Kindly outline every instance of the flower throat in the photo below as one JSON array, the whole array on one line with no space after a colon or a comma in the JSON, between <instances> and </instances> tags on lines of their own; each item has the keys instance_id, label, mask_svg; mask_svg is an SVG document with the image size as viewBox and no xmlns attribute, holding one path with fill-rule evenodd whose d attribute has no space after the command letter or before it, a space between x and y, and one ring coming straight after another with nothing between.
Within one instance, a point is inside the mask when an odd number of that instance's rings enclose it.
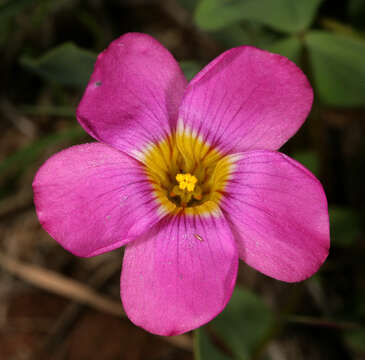
<instances>
[{"instance_id":1,"label":"flower throat","mask_svg":"<svg viewBox=\"0 0 365 360\"><path fill-rule=\"evenodd\" d=\"M175 134L149 147L142 159L144 163L147 174L153 186L156 196L160 203L171 210L181 209L179 211L187 211L192 208L196 210L202 205L212 201L217 202L220 198L224 189L225 182L228 178L231 161L217 150L205 143L198 137L184 133Z\"/></svg>"}]
</instances>

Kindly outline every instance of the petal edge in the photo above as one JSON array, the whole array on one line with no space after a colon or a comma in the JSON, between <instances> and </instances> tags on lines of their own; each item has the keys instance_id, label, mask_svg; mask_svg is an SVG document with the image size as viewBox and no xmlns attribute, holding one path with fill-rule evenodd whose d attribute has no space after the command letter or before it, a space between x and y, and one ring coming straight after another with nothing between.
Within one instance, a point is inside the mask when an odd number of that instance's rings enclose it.
<instances>
[{"instance_id":1,"label":"petal edge","mask_svg":"<svg viewBox=\"0 0 365 360\"><path fill-rule=\"evenodd\" d=\"M71 147L56 154L46 161L38 171L33 181L34 199L37 214L40 222L46 231L67 250L78 256L88 257L100 254L117 248L134 239L160 219L158 212L158 204L153 196L153 189L146 176L140 163L126 155L106 145L99 143L90 143Z\"/></svg>"},{"instance_id":2,"label":"petal edge","mask_svg":"<svg viewBox=\"0 0 365 360\"><path fill-rule=\"evenodd\" d=\"M178 109L187 82L179 65L167 49L149 35L137 33L128 33L113 41L98 57L93 73L77 110L77 119L86 131L97 140L108 144L135 157L136 151L142 151L149 143L156 143L172 131L176 126Z\"/></svg>"},{"instance_id":3,"label":"petal edge","mask_svg":"<svg viewBox=\"0 0 365 360\"><path fill-rule=\"evenodd\" d=\"M327 202L323 189L319 181L306 169L300 164L281 153L266 151L253 151L241 154L241 160L237 161L235 171L226 188L227 195L222 201L222 209L231 222L238 246L241 259L254 268L271 277L288 282L294 282L301 281L313 275L327 258L330 244L329 235L329 222Z\"/></svg>"},{"instance_id":4,"label":"petal edge","mask_svg":"<svg viewBox=\"0 0 365 360\"><path fill-rule=\"evenodd\" d=\"M121 296L124 308L129 318L137 325L155 334L167 336L177 335L191 330L205 324L221 312L226 305L232 293L237 275L238 259L237 249L228 225L220 212L220 217L180 216L174 216L163 219L149 234L127 246L124 257L121 279Z\"/></svg>"},{"instance_id":5,"label":"petal edge","mask_svg":"<svg viewBox=\"0 0 365 360\"><path fill-rule=\"evenodd\" d=\"M179 118L185 131L197 133L207 142L226 154L254 150L277 150L291 137L296 133L309 114L313 100L313 91L304 73L292 62L285 57L249 46L242 46L226 51L210 63L191 81L186 90L179 113Z\"/></svg>"}]
</instances>

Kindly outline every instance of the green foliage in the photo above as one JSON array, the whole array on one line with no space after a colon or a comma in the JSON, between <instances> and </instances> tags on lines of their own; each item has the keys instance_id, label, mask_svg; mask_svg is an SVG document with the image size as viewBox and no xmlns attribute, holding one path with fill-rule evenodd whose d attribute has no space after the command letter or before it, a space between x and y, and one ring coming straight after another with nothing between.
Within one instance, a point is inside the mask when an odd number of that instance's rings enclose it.
<instances>
[{"instance_id":1,"label":"green foliage","mask_svg":"<svg viewBox=\"0 0 365 360\"><path fill-rule=\"evenodd\" d=\"M33 59L25 56L20 59L22 65L31 71L39 75L46 80L64 85L68 85L81 88L85 87L93 70L94 64L96 60L96 54L78 47L72 43L65 43L51 50L41 57L37 59Z\"/></svg>"},{"instance_id":2,"label":"green foliage","mask_svg":"<svg viewBox=\"0 0 365 360\"><path fill-rule=\"evenodd\" d=\"M345 332L345 340L348 345L356 352L365 355L365 329L363 328L353 330L349 330Z\"/></svg>"},{"instance_id":3,"label":"green foliage","mask_svg":"<svg viewBox=\"0 0 365 360\"><path fill-rule=\"evenodd\" d=\"M365 42L358 39L322 31L312 31L306 36L305 40L308 47L315 83L320 97L322 101L330 105L347 106L360 106L365 104L365 68L364 64L365 54Z\"/></svg>"},{"instance_id":4,"label":"green foliage","mask_svg":"<svg viewBox=\"0 0 365 360\"><path fill-rule=\"evenodd\" d=\"M265 305L261 299L249 291L236 287L231 299L225 310L216 318L211 322L211 326L216 334L221 337L238 359L250 359L253 354L257 349L260 344L264 342L273 326L273 315L270 309Z\"/></svg>"},{"instance_id":5,"label":"green foliage","mask_svg":"<svg viewBox=\"0 0 365 360\"><path fill-rule=\"evenodd\" d=\"M315 175L318 176L319 174L320 166L320 162L317 153L314 151L300 151L293 154L292 157L303 165Z\"/></svg>"},{"instance_id":6,"label":"green foliage","mask_svg":"<svg viewBox=\"0 0 365 360\"><path fill-rule=\"evenodd\" d=\"M357 214L352 210L348 208L344 207L335 206L331 206L329 209L331 229L331 240L334 245L342 247L347 247L353 245L359 235L361 231L361 223Z\"/></svg>"},{"instance_id":7,"label":"green foliage","mask_svg":"<svg viewBox=\"0 0 365 360\"><path fill-rule=\"evenodd\" d=\"M236 23L223 28L212 32L209 34L227 48L230 48L243 45L252 45L263 48L267 47L270 44L278 38L273 32L269 31L262 25L248 20L245 24L240 24Z\"/></svg>"},{"instance_id":8,"label":"green foliage","mask_svg":"<svg viewBox=\"0 0 365 360\"><path fill-rule=\"evenodd\" d=\"M365 1L363 0L349 0L348 5L348 12L351 19L354 24L359 27L363 29L365 28L365 24L364 20L365 16Z\"/></svg>"},{"instance_id":9,"label":"green foliage","mask_svg":"<svg viewBox=\"0 0 365 360\"><path fill-rule=\"evenodd\" d=\"M217 31L212 31L211 36L226 48L230 48L243 45L248 45L252 43L252 39L250 35L249 31L248 31L238 24L233 24Z\"/></svg>"},{"instance_id":10,"label":"green foliage","mask_svg":"<svg viewBox=\"0 0 365 360\"><path fill-rule=\"evenodd\" d=\"M76 126L76 127L57 133L51 135L45 136L22 149L19 150L12 155L4 159L0 164L0 174L3 174L10 170L19 169L24 169L36 160L45 149L54 144L60 143L64 141L74 141L80 139L85 136L85 132L80 126Z\"/></svg>"},{"instance_id":11,"label":"green foliage","mask_svg":"<svg viewBox=\"0 0 365 360\"><path fill-rule=\"evenodd\" d=\"M182 61L181 60L180 65L184 74L188 81L189 81L199 72L201 68L199 64L195 61Z\"/></svg>"},{"instance_id":12,"label":"green foliage","mask_svg":"<svg viewBox=\"0 0 365 360\"><path fill-rule=\"evenodd\" d=\"M29 5L36 2L36 0L10 0L1 5L0 3L0 21L2 22L6 19L13 16L17 15L24 8Z\"/></svg>"},{"instance_id":13,"label":"green foliage","mask_svg":"<svg viewBox=\"0 0 365 360\"><path fill-rule=\"evenodd\" d=\"M29 115L44 116L53 116L70 117L74 118L75 116L76 110L74 107L68 106L23 106L21 109L22 113Z\"/></svg>"},{"instance_id":14,"label":"green foliage","mask_svg":"<svg viewBox=\"0 0 365 360\"><path fill-rule=\"evenodd\" d=\"M282 55L299 65L300 64L302 49L302 45L298 37L292 36L294 37L288 37L281 40L275 42L268 47L268 50L275 53Z\"/></svg>"},{"instance_id":15,"label":"green foliage","mask_svg":"<svg viewBox=\"0 0 365 360\"><path fill-rule=\"evenodd\" d=\"M253 20L271 27L277 30L290 33L300 32L308 28L312 22L315 15L316 11L322 0L249 0L201 0L195 12L195 20L200 27L206 30L217 30L238 22L245 20Z\"/></svg>"},{"instance_id":16,"label":"green foliage","mask_svg":"<svg viewBox=\"0 0 365 360\"><path fill-rule=\"evenodd\" d=\"M196 0L177 0L177 1L182 7L191 12L193 12L196 6L197 2Z\"/></svg>"},{"instance_id":17,"label":"green foliage","mask_svg":"<svg viewBox=\"0 0 365 360\"><path fill-rule=\"evenodd\" d=\"M9 39L12 34L13 25L13 21L14 17L20 13L24 9L28 6L36 2L36 0L9 0L3 2L0 0L0 46L3 46Z\"/></svg>"},{"instance_id":18,"label":"green foliage","mask_svg":"<svg viewBox=\"0 0 365 360\"><path fill-rule=\"evenodd\" d=\"M195 331L194 346L194 352L195 360L229 360L230 358L220 352L212 342L209 338L204 329L200 328Z\"/></svg>"}]
</instances>

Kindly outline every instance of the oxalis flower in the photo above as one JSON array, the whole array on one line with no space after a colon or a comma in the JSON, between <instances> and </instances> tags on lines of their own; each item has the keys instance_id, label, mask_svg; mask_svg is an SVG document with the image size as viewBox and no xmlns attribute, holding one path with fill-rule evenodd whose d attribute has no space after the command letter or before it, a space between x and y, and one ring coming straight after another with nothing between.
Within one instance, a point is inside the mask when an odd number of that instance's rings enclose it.
<instances>
[{"instance_id":1,"label":"oxalis flower","mask_svg":"<svg viewBox=\"0 0 365 360\"><path fill-rule=\"evenodd\" d=\"M114 41L98 57L92 76L77 110L78 121L97 142L71 147L51 157L38 172L33 182L36 210L40 221L47 232L67 250L78 256L91 257L126 245L121 276L121 299L128 317L137 325L155 334L176 335L201 326L221 312L229 300L236 280L239 259L268 276L287 282L301 281L315 273L328 255L329 245L329 225L326 197L318 180L300 164L277 151L300 127L310 111L313 95L311 87L302 71L286 58L248 46L242 46L226 51L208 65L188 84L178 64L164 47L148 35L129 33Z\"/></svg>"}]
</instances>

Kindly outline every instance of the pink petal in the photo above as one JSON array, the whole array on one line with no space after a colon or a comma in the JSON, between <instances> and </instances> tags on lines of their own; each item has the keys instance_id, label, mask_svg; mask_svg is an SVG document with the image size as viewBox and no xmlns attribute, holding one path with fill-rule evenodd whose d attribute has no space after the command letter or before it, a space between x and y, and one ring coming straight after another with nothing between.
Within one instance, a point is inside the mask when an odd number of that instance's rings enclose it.
<instances>
[{"instance_id":1,"label":"pink petal","mask_svg":"<svg viewBox=\"0 0 365 360\"><path fill-rule=\"evenodd\" d=\"M180 215L167 217L140 239L128 245L125 252L121 280L121 298L128 317L137 325L155 334L162 335L177 335L196 328L208 322L223 310L231 296L236 279L238 263L238 254L231 231L221 213L217 211L218 215L209 217Z\"/></svg>"},{"instance_id":2,"label":"pink petal","mask_svg":"<svg viewBox=\"0 0 365 360\"><path fill-rule=\"evenodd\" d=\"M255 48L246 46L242 46L227 51L209 64L194 78L187 88L180 111L181 127L200 134L202 138L226 153L246 151L250 149L260 149L275 150L281 147L298 130L305 120L311 108L313 97L312 89L305 75L295 64L284 57Z\"/></svg>"},{"instance_id":3,"label":"pink petal","mask_svg":"<svg viewBox=\"0 0 365 360\"><path fill-rule=\"evenodd\" d=\"M77 118L81 124L92 137L136 157L136 151L140 151L152 141L157 142L176 126L177 114L186 84L186 80L178 64L169 52L158 42L147 34L129 33L110 43L108 48L99 55L92 76L77 110Z\"/></svg>"},{"instance_id":4,"label":"pink petal","mask_svg":"<svg viewBox=\"0 0 365 360\"><path fill-rule=\"evenodd\" d=\"M147 179L143 169L137 161L122 153L106 145L99 143L90 143L69 148L53 156L40 168L33 182L34 200L38 217L45 230L66 249L78 256L88 257L112 250L121 246L139 235L159 220L157 209L158 205L154 199L151 185Z\"/></svg>"},{"instance_id":5,"label":"pink petal","mask_svg":"<svg viewBox=\"0 0 365 360\"><path fill-rule=\"evenodd\" d=\"M271 277L288 282L294 282L304 280L314 274L325 260L328 254L330 244L329 239L329 222L326 197L320 183L310 172L297 162L278 152L264 151L252 151L237 155L237 161L235 171L225 190L226 195L222 200L222 208L232 224L238 243L240 258L254 268Z\"/></svg>"}]
</instances>

